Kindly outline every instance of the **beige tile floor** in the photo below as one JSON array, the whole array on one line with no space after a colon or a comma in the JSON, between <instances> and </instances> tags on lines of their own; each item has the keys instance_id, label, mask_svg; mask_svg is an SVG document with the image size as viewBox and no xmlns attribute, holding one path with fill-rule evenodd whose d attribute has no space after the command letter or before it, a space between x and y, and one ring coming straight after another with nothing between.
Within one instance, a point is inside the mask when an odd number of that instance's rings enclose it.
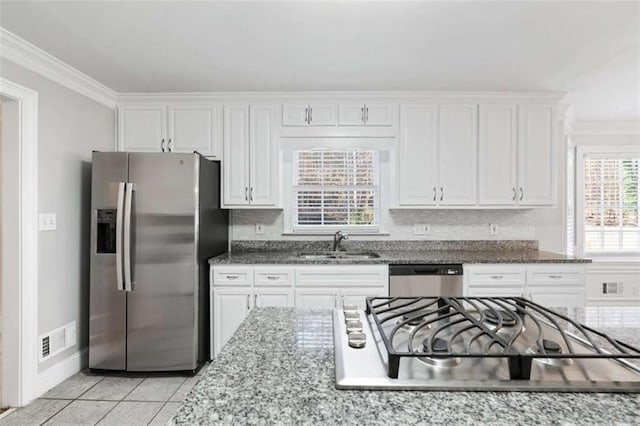
<instances>
[{"instance_id":1,"label":"beige tile floor","mask_svg":"<svg viewBox=\"0 0 640 426\"><path fill-rule=\"evenodd\" d=\"M0 425L114 425L165 425L187 394L199 380L206 367L202 367L196 376L143 374L139 375L112 375L94 374L88 371L80 372L49 391L40 398L0 419Z\"/></svg>"}]
</instances>

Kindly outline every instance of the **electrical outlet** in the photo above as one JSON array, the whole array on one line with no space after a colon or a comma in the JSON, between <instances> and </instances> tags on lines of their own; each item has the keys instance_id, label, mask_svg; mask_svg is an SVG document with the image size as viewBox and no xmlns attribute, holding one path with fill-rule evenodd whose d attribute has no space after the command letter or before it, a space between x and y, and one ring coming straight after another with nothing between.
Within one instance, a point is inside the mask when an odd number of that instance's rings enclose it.
<instances>
[{"instance_id":1,"label":"electrical outlet","mask_svg":"<svg viewBox=\"0 0 640 426\"><path fill-rule=\"evenodd\" d=\"M264 233L264 224L260 223L256 223L255 228L255 234L258 235L263 235Z\"/></svg>"},{"instance_id":2,"label":"electrical outlet","mask_svg":"<svg viewBox=\"0 0 640 426\"><path fill-rule=\"evenodd\" d=\"M498 235L498 228L497 224L495 224L491 223L489 226L490 235Z\"/></svg>"},{"instance_id":3,"label":"electrical outlet","mask_svg":"<svg viewBox=\"0 0 640 426\"><path fill-rule=\"evenodd\" d=\"M430 235L431 233L430 225L429 224L425 224L417 223L418 224L414 224L414 235Z\"/></svg>"},{"instance_id":4,"label":"electrical outlet","mask_svg":"<svg viewBox=\"0 0 640 426\"><path fill-rule=\"evenodd\" d=\"M56 230L57 225L56 220L56 213L47 214L43 213L39 215L39 231L52 231Z\"/></svg>"}]
</instances>

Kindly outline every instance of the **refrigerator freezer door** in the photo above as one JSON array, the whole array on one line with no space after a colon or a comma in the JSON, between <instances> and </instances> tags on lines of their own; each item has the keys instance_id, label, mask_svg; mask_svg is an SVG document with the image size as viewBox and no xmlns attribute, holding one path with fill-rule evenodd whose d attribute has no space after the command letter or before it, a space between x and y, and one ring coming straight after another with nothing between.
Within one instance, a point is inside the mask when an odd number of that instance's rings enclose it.
<instances>
[{"instance_id":1,"label":"refrigerator freezer door","mask_svg":"<svg viewBox=\"0 0 640 426\"><path fill-rule=\"evenodd\" d=\"M126 293L119 288L116 270L116 232L120 227L116 219L118 208L118 192L120 183L127 181L128 166L127 153L95 153L93 154L92 173L91 214L90 288L89 353L89 366L93 369L103 369L124 370L126 366Z\"/></svg>"},{"instance_id":2,"label":"refrigerator freezer door","mask_svg":"<svg viewBox=\"0 0 640 426\"><path fill-rule=\"evenodd\" d=\"M197 288L196 261L196 156L192 154L142 154L132 153L129 157L129 180L133 185L131 233L131 268L132 290L127 293L127 371L154 371L191 370L197 368L196 351L197 337L196 314Z\"/></svg>"}]
</instances>

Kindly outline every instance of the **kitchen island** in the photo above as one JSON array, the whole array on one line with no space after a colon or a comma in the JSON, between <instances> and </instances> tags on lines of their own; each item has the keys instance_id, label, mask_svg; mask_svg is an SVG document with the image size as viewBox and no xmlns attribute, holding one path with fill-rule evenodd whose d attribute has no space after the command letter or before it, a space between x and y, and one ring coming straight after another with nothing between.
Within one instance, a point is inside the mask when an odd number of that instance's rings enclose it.
<instances>
[{"instance_id":1,"label":"kitchen island","mask_svg":"<svg viewBox=\"0 0 640 426\"><path fill-rule=\"evenodd\" d=\"M204 377L189 394L172 419L173 424L448 424L545 424L554 423L593 424L640 423L640 394L492 392L351 391L335 389L332 310L327 309L258 308L253 310L208 369ZM579 312L593 326L601 329L630 344L640 345L640 307L624 308L593 307Z\"/></svg>"}]
</instances>

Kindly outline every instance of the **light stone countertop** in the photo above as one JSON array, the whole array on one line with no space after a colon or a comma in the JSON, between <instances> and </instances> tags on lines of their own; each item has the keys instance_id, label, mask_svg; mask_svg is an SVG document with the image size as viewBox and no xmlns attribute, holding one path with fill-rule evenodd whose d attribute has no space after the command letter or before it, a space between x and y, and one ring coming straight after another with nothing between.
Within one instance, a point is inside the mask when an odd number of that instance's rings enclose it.
<instances>
[{"instance_id":1,"label":"light stone countertop","mask_svg":"<svg viewBox=\"0 0 640 426\"><path fill-rule=\"evenodd\" d=\"M478 424L521 425L544 424L640 424L640 394L581 393L478 392L378 391L345 391L336 389L331 309L257 308L252 311L179 408L171 424L312 424L333 425L338 424L379 425L412 424ZM640 345L640 307L622 308L599 307L572 310L572 315L581 322L608 332L632 345Z\"/></svg>"}]
</instances>

